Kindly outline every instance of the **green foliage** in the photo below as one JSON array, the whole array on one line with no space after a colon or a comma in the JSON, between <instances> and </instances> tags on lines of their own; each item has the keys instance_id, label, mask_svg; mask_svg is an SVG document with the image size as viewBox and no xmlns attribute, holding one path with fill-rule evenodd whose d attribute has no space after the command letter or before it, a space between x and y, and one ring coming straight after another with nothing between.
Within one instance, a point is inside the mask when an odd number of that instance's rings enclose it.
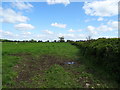
<instances>
[{"instance_id":1,"label":"green foliage","mask_svg":"<svg viewBox=\"0 0 120 90\"><path fill-rule=\"evenodd\" d=\"M58 38L60 39L59 42L66 42L64 40L64 36Z\"/></svg>"},{"instance_id":2,"label":"green foliage","mask_svg":"<svg viewBox=\"0 0 120 90\"><path fill-rule=\"evenodd\" d=\"M120 80L120 76L119 78L120 70L120 63L119 54L120 56L119 50L120 38L111 38L107 39L103 38L100 38L96 40L92 40L84 42L74 42L71 44L78 46L81 50L82 55L91 57L96 58L93 61L93 63L99 66L104 67L105 70L114 76L115 76L115 77L119 82Z\"/></svg>"},{"instance_id":3,"label":"green foliage","mask_svg":"<svg viewBox=\"0 0 120 90\"><path fill-rule=\"evenodd\" d=\"M28 41L30 42L38 42L36 40L32 39L30 40Z\"/></svg>"}]
</instances>

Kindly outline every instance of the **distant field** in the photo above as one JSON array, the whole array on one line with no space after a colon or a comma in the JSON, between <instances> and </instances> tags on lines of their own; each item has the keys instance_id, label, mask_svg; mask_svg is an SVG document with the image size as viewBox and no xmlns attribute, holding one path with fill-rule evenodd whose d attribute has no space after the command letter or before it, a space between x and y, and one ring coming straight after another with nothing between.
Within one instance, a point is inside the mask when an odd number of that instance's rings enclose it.
<instances>
[{"instance_id":1,"label":"distant field","mask_svg":"<svg viewBox=\"0 0 120 90\"><path fill-rule=\"evenodd\" d=\"M11 88L9 87L16 88L64 88L102 88L117 87L117 84L111 78L110 80L110 76L103 71L96 69L98 71L95 71L93 66L87 65L83 62L85 61L84 57L82 57L80 53L80 49L68 43L20 43L8 42L4 42L2 45L2 58L3 76L2 74L3 80L3 88ZM68 64L68 62L74 62L74 64ZM95 74L92 72L96 72Z\"/></svg>"}]
</instances>

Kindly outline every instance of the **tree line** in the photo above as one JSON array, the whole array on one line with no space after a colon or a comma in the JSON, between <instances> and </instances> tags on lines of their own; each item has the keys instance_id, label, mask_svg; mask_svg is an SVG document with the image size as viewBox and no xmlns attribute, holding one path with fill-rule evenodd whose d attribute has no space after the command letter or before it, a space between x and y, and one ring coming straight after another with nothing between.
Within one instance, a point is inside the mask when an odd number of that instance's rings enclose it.
<instances>
[{"instance_id":1,"label":"tree line","mask_svg":"<svg viewBox=\"0 0 120 90\"><path fill-rule=\"evenodd\" d=\"M0 39L0 42L78 42L83 41L85 40L72 41L74 40L67 40L65 41L63 35L62 37L58 37L59 39L60 40L55 40L51 41L47 40L46 41L38 40L38 41L33 39L29 40L21 40L23 41L19 40L12 40L4 39Z\"/></svg>"}]
</instances>

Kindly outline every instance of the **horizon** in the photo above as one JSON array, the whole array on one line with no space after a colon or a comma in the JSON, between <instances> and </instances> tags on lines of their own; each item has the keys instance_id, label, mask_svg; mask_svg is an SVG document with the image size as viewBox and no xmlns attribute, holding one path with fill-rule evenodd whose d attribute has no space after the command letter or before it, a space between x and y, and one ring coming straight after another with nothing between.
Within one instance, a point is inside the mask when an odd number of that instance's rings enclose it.
<instances>
[{"instance_id":1,"label":"horizon","mask_svg":"<svg viewBox=\"0 0 120 90\"><path fill-rule=\"evenodd\" d=\"M115 1L108 0L87 2L66 2L69 1L63 2L63 0L59 0L62 2L56 2L56 0L54 2L50 2L53 0L48 0L48 2L2 2L2 6L0 8L0 12L2 12L2 14L0 14L0 22L2 23L2 27L0 29L0 34L1 32L0 38L2 38L12 40L29 40L33 39L38 41L39 40L45 41L47 40L51 41L58 40L58 37L64 36L65 40L74 40L72 41L79 40L86 40L86 37L91 36L92 39L105 38L118 38L118 19L119 21L118 14L118 0L113 0Z\"/></svg>"}]
</instances>

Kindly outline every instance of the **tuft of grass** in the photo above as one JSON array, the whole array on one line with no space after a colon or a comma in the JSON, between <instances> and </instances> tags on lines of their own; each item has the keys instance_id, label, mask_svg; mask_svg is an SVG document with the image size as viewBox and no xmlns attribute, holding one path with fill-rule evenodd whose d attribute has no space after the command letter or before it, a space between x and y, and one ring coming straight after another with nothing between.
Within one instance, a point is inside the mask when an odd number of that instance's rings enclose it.
<instances>
[{"instance_id":1,"label":"tuft of grass","mask_svg":"<svg viewBox=\"0 0 120 90\"><path fill-rule=\"evenodd\" d=\"M73 88L77 87L77 88L82 86L78 85L72 77L72 75L64 70L64 68L60 66L55 64L56 65L54 65L48 69L45 73L45 84L47 88Z\"/></svg>"}]
</instances>

